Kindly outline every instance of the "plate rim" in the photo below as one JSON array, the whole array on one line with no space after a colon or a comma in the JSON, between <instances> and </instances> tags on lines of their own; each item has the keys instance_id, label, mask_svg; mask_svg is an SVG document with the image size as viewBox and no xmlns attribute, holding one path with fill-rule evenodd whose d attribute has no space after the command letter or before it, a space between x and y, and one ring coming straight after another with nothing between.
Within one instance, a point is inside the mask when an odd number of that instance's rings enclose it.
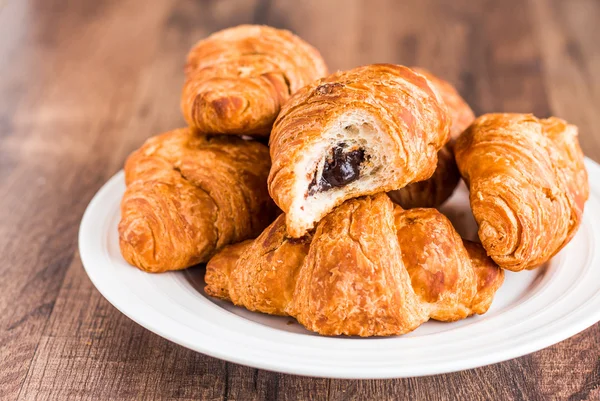
<instances>
[{"instance_id":1,"label":"plate rim","mask_svg":"<svg viewBox=\"0 0 600 401\"><path fill-rule=\"evenodd\" d=\"M438 363L433 367L427 364L416 366L414 371L406 374L405 369L396 369L386 366L381 369L371 369L367 371L353 368L331 371L329 365L321 366L315 364L311 366L267 359L258 359L247 357L243 354L237 355L226 347L226 349L203 346L203 342L192 342L161 327L150 319L152 310L138 298L144 313L135 312L134 304L125 304L117 295L116 289L121 286L105 286L102 279L95 269L98 262L93 259L95 245L89 241L90 224L95 216L93 212L102 207L101 202L112 190L116 182L123 180L124 173L122 169L107 181L94 196L88 205L82 218L78 235L79 252L83 267L94 286L107 301L127 317L148 330L170 341L197 352L227 361L251 367L277 372L314 377L361 379L415 377L448 373L490 365L512 359L535 352L564 340L590 327L600 320L600 307L594 313L590 313L553 331L533 341L523 343L510 348L492 353L485 353L462 360L448 361L442 365ZM586 166L589 176L600 176L600 165L586 157ZM600 290L579 306L579 310L592 300L600 295ZM555 322L542 325L539 329L554 325L567 318L566 314ZM595 188L590 179L590 193ZM177 327L181 324L171 319Z\"/></svg>"}]
</instances>

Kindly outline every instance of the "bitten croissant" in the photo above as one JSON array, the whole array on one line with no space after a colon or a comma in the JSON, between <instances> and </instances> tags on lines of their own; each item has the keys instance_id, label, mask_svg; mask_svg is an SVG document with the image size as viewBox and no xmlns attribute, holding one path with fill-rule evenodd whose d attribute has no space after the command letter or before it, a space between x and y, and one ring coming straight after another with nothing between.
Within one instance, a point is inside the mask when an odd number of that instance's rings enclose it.
<instances>
[{"instance_id":1,"label":"bitten croissant","mask_svg":"<svg viewBox=\"0 0 600 401\"><path fill-rule=\"evenodd\" d=\"M408 184L429 178L436 168L438 151L449 139L450 118L446 107L438 93L424 76L402 66L382 64L362 67L344 72L339 72L305 87L295 94L284 107L274 125L270 140L270 149L273 164L269 176L269 191L278 206L285 212L288 233L293 237L300 237L313 228L315 223L346 199L400 188Z\"/></svg>"},{"instance_id":2,"label":"bitten croissant","mask_svg":"<svg viewBox=\"0 0 600 401\"><path fill-rule=\"evenodd\" d=\"M257 239L225 248L211 259L207 265L205 290L209 295L229 300L250 310L272 314L293 316L308 329L324 335L341 335L377 336L402 334L413 330L430 318L445 321L452 321L487 311L497 290L503 282L503 271L488 258L479 244L463 241L454 229L448 219L434 209L413 209L406 212L392 203L385 194L348 200L320 221L314 233L301 238L292 238L286 233L285 218L282 214Z\"/></svg>"},{"instance_id":3,"label":"bitten croissant","mask_svg":"<svg viewBox=\"0 0 600 401\"><path fill-rule=\"evenodd\" d=\"M460 177L452 149L454 142L463 131L472 123L475 118L474 114L470 107L451 84L437 77L425 69L413 67L412 69L427 78L439 92L450 113L452 124L450 130L450 140L438 153L437 166L435 171L431 177L423 181L410 184L403 188L387 193L392 200L405 208L426 207L438 207L442 204L451 196L459 181Z\"/></svg>"},{"instance_id":4,"label":"bitten croissant","mask_svg":"<svg viewBox=\"0 0 600 401\"><path fill-rule=\"evenodd\" d=\"M184 116L189 125L207 133L237 134L267 136L281 107L293 93L303 86L327 74L327 68L318 51L291 32L264 26L243 25L218 32L197 43L188 55L186 69L186 80L183 91L181 105Z\"/></svg>"},{"instance_id":5,"label":"bitten croissant","mask_svg":"<svg viewBox=\"0 0 600 401\"><path fill-rule=\"evenodd\" d=\"M470 189L470 201L474 216L479 226L478 235L488 255L503 268L515 271L534 268L546 262L570 241L580 224L585 202L588 198L589 190L583 155L577 140L577 128L558 118L539 119L527 114L487 114L476 119L473 125L461 135L455 146L456 158L459 169Z\"/></svg>"},{"instance_id":6,"label":"bitten croissant","mask_svg":"<svg viewBox=\"0 0 600 401\"><path fill-rule=\"evenodd\" d=\"M205 262L224 245L255 237L273 220L277 209L268 196L266 180L270 165L267 147L259 143L229 136L207 136L196 134L188 129L178 129L149 139L142 147L131 154L125 165L126 190L121 205L121 220L119 224L119 236L122 255L131 264L145 271L154 272L182 269L201 262Z\"/></svg>"}]
</instances>

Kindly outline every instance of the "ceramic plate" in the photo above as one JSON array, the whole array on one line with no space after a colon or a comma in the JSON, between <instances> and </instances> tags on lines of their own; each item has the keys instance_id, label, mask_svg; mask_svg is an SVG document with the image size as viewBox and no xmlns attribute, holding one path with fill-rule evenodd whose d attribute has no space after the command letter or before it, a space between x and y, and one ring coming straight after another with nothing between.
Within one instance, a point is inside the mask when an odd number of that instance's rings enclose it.
<instances>
[{"instance_id":1,"label":"ceramic plate","mask_svg":"<svg viewBox=\"0 0 600 401\"><path fill-rule=\"evenodd\" d=\"M454 323L427 322L413 332L403 336L382 338L324 337L308 332L291 318L270 316L251 312L211 298L204 294L204 267L161 274L147 274L127 264L119 252L117 226L119 219L119 204L125 188L123 172L118 173L105 184L88 206L80 227L79 244L82 261L91 280L104 297L125 315L149 330L173 342L202 353L236 363L274 371L303 375L340 378L386 378L420 376L456 371L503 361L536 351L570 337L600 320L600 255L595 251L600 245L600 166L588 159L586 163L591 187L590 199L586 205L583 222L577 234L569 245L544 266L536 270L517 273L507 272L505 281L487 314L473 317ZM476 227L469 208L467 189L462 185L442 209L450 218L463 236L474 238Z\"/></svg>"}]
</instances>

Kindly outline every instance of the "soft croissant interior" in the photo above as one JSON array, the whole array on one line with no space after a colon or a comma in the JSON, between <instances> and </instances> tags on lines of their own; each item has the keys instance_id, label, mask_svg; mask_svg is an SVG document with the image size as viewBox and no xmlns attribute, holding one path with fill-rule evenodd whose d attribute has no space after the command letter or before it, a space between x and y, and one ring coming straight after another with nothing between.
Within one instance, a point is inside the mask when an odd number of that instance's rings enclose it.
<instances>
[{"instance_id":1,"label":"soft croissant interior","mask_svg":"<svg viewBox=\"0 0 600 401\"><path fill-rule=\"evenodd\" d=\"M313 222L317 221L329 210L339 204L345 199L360 194L375 192L392 176L397 174L392 162L394 158L393 153L396 147L389 135L385 135L373 116L364 112L353 111L338 118L323 133L320 140L308 148L296 168L296 193L303 193L305 197L298 197L288 213L296 220L304 221L308 230Z\"/></svg>"}]
</instances>

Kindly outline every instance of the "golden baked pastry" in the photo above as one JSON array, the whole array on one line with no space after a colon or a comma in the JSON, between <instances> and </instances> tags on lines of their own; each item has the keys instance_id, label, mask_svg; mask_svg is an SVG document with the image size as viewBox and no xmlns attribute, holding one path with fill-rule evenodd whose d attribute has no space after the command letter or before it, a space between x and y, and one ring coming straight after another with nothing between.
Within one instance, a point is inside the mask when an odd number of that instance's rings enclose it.
<instances>
[{"instance_id":1,"label":"golden baked pastry","mask_svg":"<svg viewBox=\"0 0 600 401\"><path fill-rule=\"evenodd\" d=\"M289 31L272 28L267 26L242 25L220 31L197 43L188 55L185 71L186 75L181 104L184 116L189 125L207 133L238 134L268 136L272 125L281 107L293 93L303 86L327 74L326 65L317 50Z\"/></svg>"},{"instance_id":2,"label":"golden baked pastry","mask_svg":"<svg viewBox=\"0 0 600 401\"><path fill-rule=\"evenodd\" d=\"M212 296L228 300L238 305L243 305L249 310L278 315L287 315L286 308L292 299L296 281L296 275L308 252L312 237L308 235L299 239L292 239L286 235L285 215L280 215L256 240L228 246L214 256L207 265L205 280L208 284L205 288L206 293ZM234 268L237 264L241 268Z\"/></svg>"},{"instance_id":3,"label":"golden baked pastry","mask_svg":"<svg viewBox=\"0 0 600 401\"><path fill-rule=\"evenodd\" d=\"M472 123L475 118L473 111L451 84L444 80L437 77L425 69L413 67L413 70L425 76L437 89L449 110L452 123L450 130L450 140L438 153L438 158L436 170L430 178L423 181L410 184L403 188L389 192L388 194L392 200L405 208L426 207L438 207L442 204L451 196L459 181L460 177L452 149L453 143L464 130Z\"/></svg>"},{"instance_id":4,"label":"golden baked pastry","mask_svg":"<svg viewBox=\"0 0 600 401\"><path fill-rule=\"evenodd\" d=\"M447 218L434 209L414 209L406 211L394 205L384 193L346 201L320 221L314 233L298 239L292 238L286 233L285 218L282 214L255 240L227 247L215 255L208 263L205 277L207 294L231 301L250 310L272 314L293 316L308 329L324 335L340 335L377 336L402 334L413 330L430 318L445 321L451 321L486 312L503 280L503 272L486 255L480 245L462 241Z\"/></svg>"},{"instance_id":5,"label":"golden baked pastry","mask_svg":"<svg viewBox=\"0 0 600 401\"><path fill-rule=\"evenodd\" d=\"M266 180L270 165L268 148L260 143L230 136L208 136L197 134L188 129L179 129L148 139L144 145L129 156L125 166L126 190L121 203L121 220L119 224L120 247L123 256L131 264L145 271L154 272L182 269L201 262L205 262L224 245L255 237L275 218L276 208L269 197L266 186Z\"/></svg>"},{"instance_id":6,"label":"golden baked pastry","mask_svg":"<svg viewBox=\"0 0 600 401\"><path fill-rule=\"evenodd\" d=\"M405 210L397 206L394 211L398 239L402 252L402 259L411 279L412 287L422 302L427 302L430 306L430 318L442 321L453 321L462 319L474 313L483 314L489 309L495 293L503 281L503 272L486 254L481 245L461 238L446 216L435 209L421 208Z\"/></svg>"},{"instance_id":7,"label":"golden baked pastry","mask_svg":"<svg viewBox=\"0 0 600 401\"><path fill-rule=\"evenodd\" d=\"M503 268L515 271L534 268L546 262L569 242L580 224L585 202L588 198L589 190L583 155L577 140L578 132L576 127L558 118L538 119L529 114L487 114L478 118L460 137L455 146L456 158L459 169L470 190L470 201L474 216L479 226L478 235L488 255Z\"/></svg>"},{"instance_id":8,"label":"golden baked pastry","mask_svg":"<svg viewBox=\"0 0 600 401\"><path fill-rule=\"evenodd\" d=\"M412 67L413 70L423 75L432 82L435 88L440 94L444 102L448 108L451 116L451 127L450 131L451 143L456 140L461 133L473 122L475 118L474 113L470 107L453 86L448 82L436 76L424 68L416 67Z\"/></svg>"},{"instance_id":9,"label":"golden baked pastry","mask_svg":"<svg viewBox=\"0 0 600 401\"><path fill-rule=\"evenodd\" d=\"M275 202L285 212L288 233L293 237L301 237L329 212L347 199L392 190L430 177L436 168L438 151L448 141L450 121L447 109L438 93L424 76L406 67L387 64L366 66L335 74L306 86L296 93L284 107L274 125L270 140L270 150L273 164L269 176L269 191Z\"/></svg>"}]
</instances>

